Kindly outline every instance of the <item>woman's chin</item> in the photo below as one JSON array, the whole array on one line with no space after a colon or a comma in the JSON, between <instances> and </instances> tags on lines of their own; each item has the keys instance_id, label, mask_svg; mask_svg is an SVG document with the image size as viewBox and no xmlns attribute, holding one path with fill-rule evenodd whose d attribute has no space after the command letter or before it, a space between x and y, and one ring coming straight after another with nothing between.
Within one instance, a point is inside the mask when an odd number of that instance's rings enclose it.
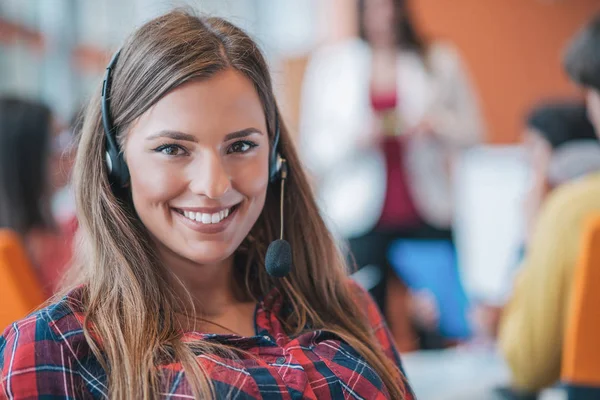
<instances>
[{"instance_id":1,"label":"woman's chin","mask_svg":"<svg viewBox=\"0 0 600 400\"><path fill-rule=\"evenodd\" d=\"M219 248L220 246L214 244L211 246L207 246L203 249L199 248L192 251L188 251L182 254L181 255L197 264L204 265L217 264L222 262L232 256L234 252L234 249L229 249L228 246L223 246L223 248Z\"/></svg>"}]
</instances>

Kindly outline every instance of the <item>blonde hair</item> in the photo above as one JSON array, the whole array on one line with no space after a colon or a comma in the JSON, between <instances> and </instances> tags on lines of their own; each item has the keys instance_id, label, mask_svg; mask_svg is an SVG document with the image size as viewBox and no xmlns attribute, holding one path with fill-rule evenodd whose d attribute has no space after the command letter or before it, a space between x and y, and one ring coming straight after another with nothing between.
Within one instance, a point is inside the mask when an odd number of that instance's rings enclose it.
<instances>
[{"instance_id":1,"label":"blonde hair","mask_svg":"<svg viewBox=\"0 0 600 400\"><path fill-rule=\"evenodd\" d=\"M159 379L156 366L165 360L181 362L194 393L199 398L214 398L215 394L211 381L193 352L218 353L235 357L235 349L203 342L183 343L175 312L181 305L181 300L167 282L172 281L168 271L161 264L146 229L137 216L129 199L115 196L108 181L104 158L105 144L99 96L93 98L86 113L74 171L74 178L80 227L79 256L76 268L77 284L83 284L84 294L81 306L86 314L84 330L87 340L107 373L109 396L115 399L137 398L152 399L159 397ZM285 220L290 221L302 220L302 224L286 224L285 235L293 250L294 270L284 279L272 279L264 270L264 257L268 244L277 237L279 215L277 184L269 186L263 212L237 253L244 262L243 279L249 295L257 299L277 286L292 311L283 322L289 335L298 335L308 326L334 332L356 349L381 377L393 399L404 398L401 372L379 346L362 310L358 310L347 281L346 264L321 218L285 125L280 123L281 138L278 149L290 167L286 190ZM199 17L178 9L144 24L126 41L114 71L111 92L111 113L122 146L129 125L171 90L190 80L208 79L217 72L233 68L252 81L264 108L270 139L273 139L275 122L279 115L266 62L253 40L240 29L222 19Z\"/></svg>"}]
</instances>

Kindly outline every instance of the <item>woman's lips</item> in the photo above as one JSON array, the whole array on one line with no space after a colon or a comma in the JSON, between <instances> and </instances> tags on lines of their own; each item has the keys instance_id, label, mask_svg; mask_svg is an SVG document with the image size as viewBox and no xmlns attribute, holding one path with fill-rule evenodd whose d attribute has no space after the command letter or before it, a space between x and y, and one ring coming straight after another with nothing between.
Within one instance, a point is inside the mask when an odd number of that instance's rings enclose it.
<instances>
[{"instance_id":1,"label":"woman's lips","mask_svg":"<svg viewBox=\"0 0 600 400\"><path fill-rule=\"evenodd\" d=\"M195 231L203 233L218 233L224 231L235 217L240 204L218 210L212 209L201 209L204 211L193 211L193 209L187 209L171 208L174 212L182 221L188 227Z\"/></svg>"}]
</instances>

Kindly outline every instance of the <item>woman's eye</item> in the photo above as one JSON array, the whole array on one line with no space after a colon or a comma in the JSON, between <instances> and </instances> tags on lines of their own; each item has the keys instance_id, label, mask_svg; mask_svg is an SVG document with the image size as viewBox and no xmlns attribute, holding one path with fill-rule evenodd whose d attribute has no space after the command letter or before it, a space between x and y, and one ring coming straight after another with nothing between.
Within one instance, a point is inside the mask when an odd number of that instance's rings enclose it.
<instances>
[{"instance_id":1,"label":"woman's eye","mask_svg":"<svg viewBox=\"0 0 600 400\"><path fill-rule=\"evenodd\" d=\"M164 145L155 149L155 151L163 154L169 156L177 156L185 154L185 150L179 146L175 145Z\"/></svg>"},{"instance_id":2,"label":"woman's eye","mask_svg":"<svg viewBox=\"0 0 600 400\"><path fill-rule=\"evenodd\" d=\"M235 143L234 143L230 146L228 150L228 154L231 153L244 153L248 151L257 146L255 143L248 141L240 141Z\"/></svg>"}]
</instances>

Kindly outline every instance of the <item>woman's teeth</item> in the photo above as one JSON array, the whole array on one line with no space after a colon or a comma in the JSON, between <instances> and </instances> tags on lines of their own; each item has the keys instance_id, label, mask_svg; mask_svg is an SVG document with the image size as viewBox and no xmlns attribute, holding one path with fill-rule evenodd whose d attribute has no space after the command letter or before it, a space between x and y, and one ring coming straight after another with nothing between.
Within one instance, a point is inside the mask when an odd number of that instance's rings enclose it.
<instances>
[{"instance_id":1,"label":"woman's teeth","mask_svg":"<svg viewBox=\"0 0 600 400\"><path fill-rule=\"evenodd\" d=\"M187 211L183 211L183 215L189 219L195 221L205 224L216 224L220 222L224 219L227 218L230 212L230 209L226 209L216 213L204 213Z\"/></svg>"}]
</instances>

